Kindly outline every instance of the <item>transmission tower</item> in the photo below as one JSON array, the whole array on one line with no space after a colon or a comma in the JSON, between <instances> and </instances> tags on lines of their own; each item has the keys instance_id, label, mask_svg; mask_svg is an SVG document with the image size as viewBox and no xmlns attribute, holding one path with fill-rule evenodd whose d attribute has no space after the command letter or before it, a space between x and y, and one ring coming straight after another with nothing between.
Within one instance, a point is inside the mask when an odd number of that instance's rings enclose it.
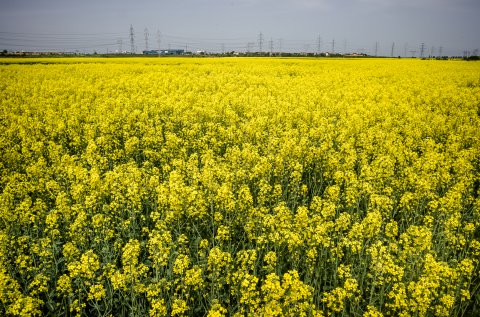
<instances>
[{"instance_id":1,"label":"transmission tower","mask_svg":"<svg viewBox=\"0 0 480 317\"><path fill-rule=\"evenodd\" d=\"M253 42L248 42L247 45L247 53L250 53L252 48L253 48L253 47L255 43Z\"/></svg>"},{"instance_id":2,"label":"transmission tower","mask_svg":"<svg viewBox=\"0 0 480 317\"><path fill-rule=\"evenodd\" d=\"M122 53L123 47L123 43L122 39L118 39L117 42L119 51L118 51L120 55Z\"/></svg>"},{"instance_id":3,"label":"transmission tower","mask_svg":"<svg viewBox=\"0 0 480 317\"><path fill-rule=\"evenodd\" d=\"M147 51L149 50L148 41L149 33L147 28L145 28L144 31L145 46L145 50Z\"/></svg>"},{"instance_id":4,"label":"transmission tower","mask_svg":"<svg viewBox=\"0 0 480 317\"><path fill-rule=\"evenodd\" d=\"M321 36L318 36L317 41L317 52L320 56L321 52Z\"/></svg>"},{"instance_id":5,"label":"transmission tower","mask_svg":"<svg viewBox=\"0 0 480 317\"><path fill-rule=\"evenodd\" d=\"M269 40L270 55L271 57L273 54L273 49L274 43L272 37L270 41Z\"/></svg>"},{"instance_id":6,"label":"transmission tower","mask_svg":"<svg viewBox=\"0 0 480 317\"><path fill-rule=\"evenodd\" d=\"M134 30L132 25L131 24L130 31L130 42L131 48L130 53L133 54L135 53L135 49L134 36L135 38L134 34Z\"/></svg>"},{"instance_id":7,"label":"transmission tower","mask_svg":"<svg viewBox=\"0 0 480 317\"><path fill-rule=\"evenodd\" d=\"M420 52L420 57L423 58L423 56L425 48L425 43L421 43Z\"/></svg>"},{"instance_id":8,"label":"transmission tower","mask_svg":"<svg viewBox=\"0 0 480 317\"><path fill-rule=\"evenodd\" d=\"M158 29L156 34L158 49L160 52L161 48L161 33Z\"/></svg>"},{"instance_id":9,"label":"transmission tower","mask_svg":"<svg viewBox=\"0 0 480 317\"><path fill-rule=\"evenodd\" d=\"M277 43L279 55L281 56L282 52L283 40L281 37L280 39L278 39Z\"/></svg>"},{"instance_id":10,"label":"transmission tower","mask_svg":"<svg viewBox=\"0 0 480 317\"><path fill-rule=\"evenodd\" d=\"M376 42L375 45L375 56L379 55L378 54L378 42Z\"/></svg>"},{"instance_id":11,"label":"transmission tower","mask_svg":"<svg viewBox=\"0 0 480 317\"><path fill-rule=\"evenodd\" d=\"M309 55L308 54L310 50L310 44L305 44L304 47L304 51L305 55Z\"/></svg>"},{"instance_id":12,"label":"transmission tower","mask_svg":"<svg viewBox=\"0 0 480 317\"><path fill-rule=\"evenodd\" d=\"M391 56L392 58L394 54L395 42L392 43L391 52Z\"/></svg>"},{"instance_id":13,"label":"transmission tower","mask_svg":"<svg viewBox=\"0 0 480 317\"><path fill-rule=\"evenodd\" d=\"M263 42L264 40L262 32L260 32L258 38L259 51L262 52L263 50Z\"/></svg>"},{"instance_id":14,"label":"transmission tower","mask_svg":"<svg viewBox=\"0 0 480 317\"><path fill-rule=\"evenodd\" d=\"M332 42L332 54L336 53L335 52L335 39L333 39Z\"/></svg>"}]
</instances>

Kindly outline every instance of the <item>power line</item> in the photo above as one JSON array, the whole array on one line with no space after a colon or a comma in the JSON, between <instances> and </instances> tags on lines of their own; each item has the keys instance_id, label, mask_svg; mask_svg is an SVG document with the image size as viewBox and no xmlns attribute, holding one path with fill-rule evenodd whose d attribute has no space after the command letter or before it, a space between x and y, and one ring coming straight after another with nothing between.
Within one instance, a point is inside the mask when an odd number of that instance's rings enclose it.
<instances>
[{"instance_id":1,"label":"power line","mask_svg":"<svg viewBox=\"0 0 480 317\"><path fill-rule=\"evenodd\" d=\"M42 42L40 43L48 42L58 44L63 44L67 42L72 42L76 43L83 42L88 42L90 43L98 41L102 41L102 42L111 40L119 37L112 37L90 38L61 38L57 37L47 38L27 38L15 37L17 38L9 37L5 37L0 35L0 40L4 40L8 41L17 42L31 43Z\"/></svg>"},{"instance_id":2,"label":"power line","mask_svg":"<svg viewBox=\"0 0 480 317\"><path fill-rule=\"evenodd\" d=\"M394 54L395 42L392 43L391 52L391 56L392 58Z\"/></svg>"},{"instance_id":3,"label":"power line","mask_svg":"<svg viewBox=\"0 0 480 317\"><path fill-rule=\"evenodd\" d=\"M330 43L318 35L312 38L288 38L266 39L262 32L257 33L257 38L234 37L221 39L205 36L185 36L181 34L157 34L155 45L151 43L149 32L144 45L149 49L157 48L161 49L161 45L169 43L173 46L184 47L186 43L191 51L192 47L207 51L219 51L220 43L224 45L222 51L232 50L237 51L255 51L261 47L262 53L270 51L283 52L318 52L327 51L326 46L330 46L331 52L335 54L338 44L334 37ZM0 31L0 41L5 48L23 50L50 49L60 51L78 47L83 48L100 48L108 46L110 52L114 50L136 52L140 50L140 46L135 42L140 36L143 41L146 33L135 32L133 25L131 25L127 34L114 32L80 33L36 33ZM368 51L369 43L342 41L344 53L355 50ZM436 46L431 50L424 46L422 56L437 54L441 56L446 53L453 54L453 48ZM393 47L393 55L390 49L390 56L400 53L401 47L396 43L390 42ZM373 48L369 51L378 56L386 53L380 49L379 42L375 43L376 53L372 52ZM412 48L405 44L402 52L405 57L409 57ZM274 49L270 49L272 39ZM421 50L417 48L419 55ZM129 44L128 49L124 47Z\"/></svg>"},{"instance_id":4,"label":"power line","mask_svg":"<svg viewBox=\"0 0 480 317\"><path fill-rule=\"evenodd\" d=\"M173 38L187 40L196 40L217 42L220 41L242 41L246 39L248 39L248 37L244 37L224 38L211 38L209 37L207 38L199 36L187 36L172 34L162 33L162 36L168 38Z\"/></svg>"},{"instance_id":5,"label":"power line","mask_svg":"<svg viewBox=\"0 0 480 317\"><path fill-rule=\"evenodd\" d=\"M0 34L22 35L25 36L29 37L56 36L87 36L108 35L120 35L124 33L120 32L107 32L85 33L45 33L23 32L16 32L0 31Z\"/></svg>"},{"instance_id":6,"label":"power line","mask_svg":"<svg viewBox=\"0 0 480 317\"><path fill-rule=\"evenodd\" d=\"M105 43L92 45L74 46L66 46L59 48L55 48L50 45L34 45L36 46L20 44L15 44L15 46L20 47L26 47L30 49L34 48L43 51L58 51L73 50L77 50L90 48L94 48L112 46L116 46L119 44L117 42L113 43ZM0 45L11 45L11 44L0 42Z\"/></svg>"}]
</instances>

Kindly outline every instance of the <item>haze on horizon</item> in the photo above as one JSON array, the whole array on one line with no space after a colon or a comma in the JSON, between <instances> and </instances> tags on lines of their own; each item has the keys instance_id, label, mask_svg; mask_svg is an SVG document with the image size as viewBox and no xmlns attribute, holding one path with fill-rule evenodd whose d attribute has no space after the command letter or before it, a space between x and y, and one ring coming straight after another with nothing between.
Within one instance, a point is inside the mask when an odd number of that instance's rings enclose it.
<instances>
[{"instance_id":1,"label":"haze on horizon","mask_svg":"<svg viewBox=\"0 0 480 317\"><path fill-rule=\"evenodd\" d=\"M138 1L112 0L96 1L46 0L42 1L26 0L0 0L0 50L25 51L53 51L104 52L130 51L130 24L134 29L136 52L146 49L145 30L148 29L148 49L186 48L191 51L204 50L211 52L259 50L259 33L263 38L263 51L305 52L318 52L320 42L320 52L334 51L341 53L361 53L374 54L375 46L378 45L378 55L390 56L393 43L395 56L419 56L421 43L425 43L425 55L438 55L442 47L442 55L459 56L465 51L473 51L480 48L480 1L476 0L196 0L157 1L151 0Z\"/></svg>"}]
</instances>

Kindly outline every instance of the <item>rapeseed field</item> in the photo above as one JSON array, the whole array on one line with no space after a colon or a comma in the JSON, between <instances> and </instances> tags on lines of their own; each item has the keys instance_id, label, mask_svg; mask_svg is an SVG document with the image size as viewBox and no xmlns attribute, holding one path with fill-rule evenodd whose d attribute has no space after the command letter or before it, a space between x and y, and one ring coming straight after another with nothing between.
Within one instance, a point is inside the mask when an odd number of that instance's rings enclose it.
<instances>
[{"instance_id":1,"label":"rapeseed field","mask_svg":"<svg viewBox=\"0 0 480 317\"><path fill-rule=\"evenodd\" d=\"M475 62L378 59L158 58L56 58L52 59L0 59L0 316L449 316L473 316L480 313L480 64Z\"/></svg>"}]
</instances>

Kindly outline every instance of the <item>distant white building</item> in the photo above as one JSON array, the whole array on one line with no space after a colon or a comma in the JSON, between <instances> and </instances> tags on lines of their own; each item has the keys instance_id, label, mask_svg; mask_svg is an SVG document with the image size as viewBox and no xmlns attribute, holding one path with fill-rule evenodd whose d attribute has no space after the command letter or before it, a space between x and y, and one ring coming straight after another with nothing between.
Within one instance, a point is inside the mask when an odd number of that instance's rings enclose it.
<instances>
[{"instance_id":1,"label":"distant white building","mask_svg":"<svg viewBox=\"0 0 480 317\"><path fill-rule=\"evenodd\" d=\"M184 55L185 53L186 52L182 49L170 49L168 50L148 50L143 51L143 54L146 55Z\"/></svg>"}]
</instances>

